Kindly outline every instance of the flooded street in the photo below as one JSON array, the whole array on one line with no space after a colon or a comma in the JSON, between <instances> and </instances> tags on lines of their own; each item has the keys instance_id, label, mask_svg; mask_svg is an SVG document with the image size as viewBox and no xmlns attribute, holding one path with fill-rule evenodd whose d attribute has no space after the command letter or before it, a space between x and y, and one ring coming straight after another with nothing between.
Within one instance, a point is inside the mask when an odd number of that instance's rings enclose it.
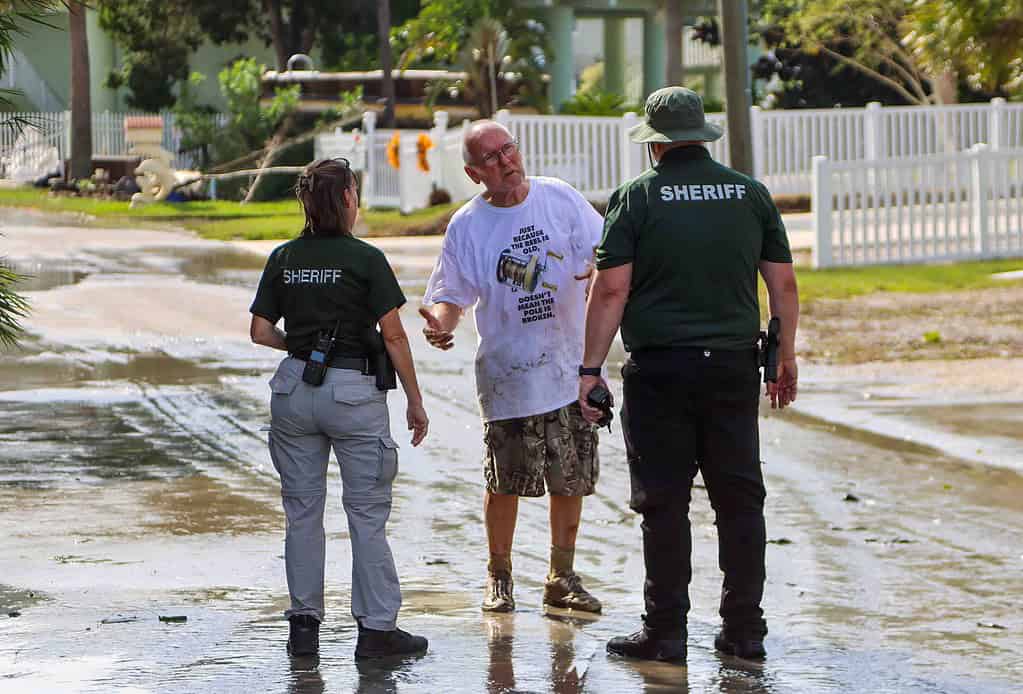
<instances>
[{"instance_id":1,"label":"flooded street","mask_svg":"<svg viewBox=\"0 0 1023 694\"><path fill-rule=\"evenodd\" d=\"M642 608L643 567L638 516L627 508L628 481L621 430L601 434L601 477L597 493L585 501L575 566L606 608L596 620L543 612L540 607L549 543L546 500L522 501L514 557L518 612L486 616L479 610L487 553L482 517L482 436L473 389L473 323L463 322L450 353L427 348L416 311L436 246L433 241L398 239L383 243L410 299L402 313L416 359L432 427L423 447L411 449L400 391L389 395L394 438L402 447L389 534L404 592L400 626L430 638L430 653L394 668L354 663L355 625L349 614L350 557L336 465L331 471L327 521L327 612L319 659L288 659L280 489L265 446L269 378L280 354L248 343L248 311L265 255L177 232L74 228L71 222L0 209L0 255L34 278L24 287L34 310L23 347L0 355L0 692L827 692L1013 692L1023 681L1023 392L966 398L902 388L897 377L869 386L808 364L797 409L763 415L761 440L768 494L767 661L755 665L714 652L720 580L713 515L702 488L693 499L694 568L688 666L641 664L606 657L605 640L637 629Z\"/></svg>"}]
</instances>

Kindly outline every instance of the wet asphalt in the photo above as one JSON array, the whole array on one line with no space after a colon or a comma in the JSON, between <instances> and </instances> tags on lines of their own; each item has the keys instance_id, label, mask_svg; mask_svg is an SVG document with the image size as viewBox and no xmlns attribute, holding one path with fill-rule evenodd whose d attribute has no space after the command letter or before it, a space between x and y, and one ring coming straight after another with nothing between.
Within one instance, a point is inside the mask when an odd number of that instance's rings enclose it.
<instances>
[{"instance_id":1,"label":"wet asphalt","mask_svg":"<svg viewBox=\"0 0 1023 694\"><path fill-rule=\"evenodd\" d=\"M276 480L265 449L266 387L276 359L212 317L175 332L131 317L133 292L175 281L243 325L263 258L228 246L184 240L150 245L143 231L132 242L91 246L80 239L42 257L21 251L7 261L36 277L23 287L40 310L21 349L0 355L0 691L173 692L707 692L1011 692L1023 684L1023 476L1010 463L1023 460L1019 403L872 403L870 414L844 418L857 394L854 385L804 383L807 405L782 413L765 411L761 424L768 502L767 661L756 665L714 652L719 585L713 515L701 488L693 501L694 569L688 667L635 663L606 656L604 642L638 627L643 574L638 517L627 508L628 478L620 429L602 435L599 492L586 500L576 562L588 588L604 601L605 615L544 614L540 601L549 543L545 500L522 502L514 556L517 612L487 616L478 610L487 554L482 519L481 433L472 384L473 328L465 321L450 353L429 350L418 333L417 297L425 278L421 263L394 258L411 301L404 311L431 419L431 436L418 450L407 445L401 394L391 393L392 428L403 449L389 534L404 588L401 627L430 637L431 651L420 659L358 667L352 658L356 629L348 613L350 558L336 469L332 469L328 516L327 615L319 659L289 659L285 652L283 522ZM82 313L81 297L114 303L88 328L59 314L61 305ZM56 223L46 218L7 218L2 232L15 241Z\"/></svg>"}]
</instances>

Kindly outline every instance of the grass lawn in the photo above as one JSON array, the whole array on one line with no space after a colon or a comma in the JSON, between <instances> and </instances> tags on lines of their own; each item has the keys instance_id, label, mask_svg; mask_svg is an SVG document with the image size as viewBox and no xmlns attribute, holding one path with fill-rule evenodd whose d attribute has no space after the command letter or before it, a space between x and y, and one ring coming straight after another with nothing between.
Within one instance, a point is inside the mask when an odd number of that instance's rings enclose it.
<instances>
[{"instance_id":1,"label":"grass lawn","mask_svg":"<svg viewBox=\"0 0 1023 694\"><path fill-rule=\"evenodd\" d=\"M286 239L295 236L303 225L304 220L298 200L287 200L241 204L231 201L209 201L178 203L158 203L132 210L126 202L88 198L52 196L46 191L24 188L0 190L0 206L31 208L45 211L82 213L121 224L138 221L148 221L160 223L176 223L196 231L203 237L222 240L241 239ZM363 211L362 216L371 236L386 236L428 233L460 205L450 204L402 215L396 210Z\"/></svg>"},{"instance_id":2,"label":"grass lawn","mask_svg":"<svg viewBox=\"0 0 1023 694\"><path fill-rule=\"evenodd\" d=\"M818 270L801 268L796 270L801 300L807 302L817 299L844 299L877 292L893 292L924 293L972 289L1008 285L1009 281L992 279L992 274L1023 269L1023 258L979 261L942 264L887 266L875 266L856 268L837 268Z\"/></svg>"}]
</instances>

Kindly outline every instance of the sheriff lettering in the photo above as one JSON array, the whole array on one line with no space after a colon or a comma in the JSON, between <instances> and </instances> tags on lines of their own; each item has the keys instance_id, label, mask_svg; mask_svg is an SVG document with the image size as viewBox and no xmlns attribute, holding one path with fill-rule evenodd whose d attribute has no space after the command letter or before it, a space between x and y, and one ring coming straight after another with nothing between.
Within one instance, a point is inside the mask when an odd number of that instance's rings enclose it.
<instances>
[{"instance_id":1,"label":"sheriff lettering","mask_svg":"<svg viewBox=\"0 0 1023 694\"><path fill-rule=\"evenodd\" d=\"M318 269L310 268L305 268L301 269L283 269L283 280L285 285L306 284L335 284L342 278L342 270L333 268L322 268Z\"/></svg>"},{"instance_id":2,"label":"sheriff lettering","mask_svg":"<svg viewBox=\"0 0 1023 694\"><path fill-rule=\"evenodd\" d=\"M716 184L699 184L667 185L661 186L660 191L661 199L666 202L673 201L688 201L692 202L742 199L746 196L747 188L746 184L721 183Z\"/></svg>"}]
</instances>

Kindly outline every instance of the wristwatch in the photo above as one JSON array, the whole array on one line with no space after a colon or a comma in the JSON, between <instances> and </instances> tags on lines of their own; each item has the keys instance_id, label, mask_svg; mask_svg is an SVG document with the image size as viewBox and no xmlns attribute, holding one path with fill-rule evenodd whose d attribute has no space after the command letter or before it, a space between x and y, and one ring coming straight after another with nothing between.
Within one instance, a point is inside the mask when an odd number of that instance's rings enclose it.
<instances>
[{"instance_id":1,"label":"wristwatch","mask_svg":"<svg viewBox=\"0 0 1023 694\"><path fill-rule=\"evenodd\" d=\"M585 376L592 376L599 377L602 375L602 371L601 367L587 367L580 365L578 371L580 377Z\"/></svg>"}]
</instances>

